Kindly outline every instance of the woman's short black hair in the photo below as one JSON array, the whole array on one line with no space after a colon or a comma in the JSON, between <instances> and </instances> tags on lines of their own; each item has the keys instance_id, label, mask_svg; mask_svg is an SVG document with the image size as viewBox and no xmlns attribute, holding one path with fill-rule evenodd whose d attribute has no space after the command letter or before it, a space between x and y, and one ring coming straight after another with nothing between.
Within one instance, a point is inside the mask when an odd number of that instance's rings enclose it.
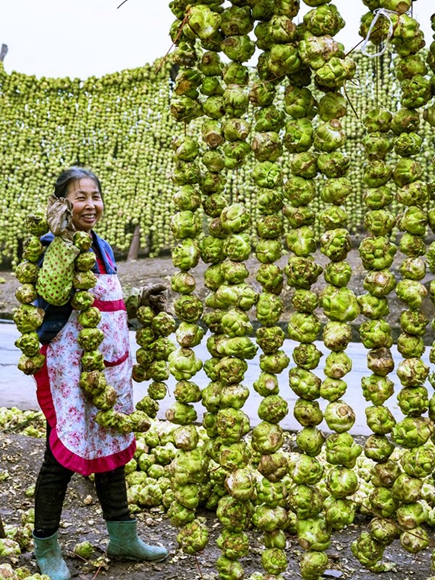
<instances>
[{"instance_id":1,"label":"woman's short black hair","mask_svg":"<svg viewBox=\"0 0 435 580\"><path fill-rule=\"evenodd\" d=\"M88 178L92 179L96 184L101 194L102 194L101 185L99 180L97 176L91 171L87 169L77 166L73 166L66 170L61 173L57 179L55 185L54 195L59 198L65 198L66 196L68 187L71 182L79 179Z\"/></svg>"}]
</instances>

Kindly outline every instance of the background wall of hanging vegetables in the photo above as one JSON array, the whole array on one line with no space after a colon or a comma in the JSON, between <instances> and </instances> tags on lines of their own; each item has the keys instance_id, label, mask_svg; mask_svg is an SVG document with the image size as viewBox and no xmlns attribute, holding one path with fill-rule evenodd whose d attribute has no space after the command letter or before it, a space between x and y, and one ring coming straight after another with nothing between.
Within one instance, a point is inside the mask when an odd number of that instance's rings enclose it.
<instances>
[{"instance_id":1,"label":"background wall of hanging vegetables","mask_svg":"<svg viewBox=\"0 0 435 580\"><path fill-rule=\"evenodd\" d=\"M298 13L298 2L235 1L222 12L218 0L191 7L179 0L170 4L178 21L170 28L176 55L147 66L84 81L1 73L4 130L2 187L5 200L0 238L4 265L14 267L23 255L26 215L46 199L45 181L73 162L91 166L105 183L106 217L99 230L122 257L140 231L141 255L153 258L172 248L171 305L179 322L173 347L144 317L137 339L143 351L134 370L137 381L153 380L138 407L155 417L170 373L176 379L175 402L165 414L175 426L171 441L179 451L159 456L168 469L156 469L138 456L138 464L156 483L131 476L130 501L137 506L164 505L173 524L180 527L178 543L189 554L206 546L209 532L195 510L202 505L215 510L223 528L217 543L222 553L216 564L220 578L241 578L249 541L243 531L250 521L265 534L261 565L270 579L286 572L285 531L296 534L301 547L300 574L307 579L320 577L330 563L327 552L333 533L353 523L357 511L374 516L367 531L352 543L352 552L362 565L377 573L391 568L382 560L385 548L398 537L404 550L414 554L430 546L428 526L433 521L432 473L435 461L432 439L435 401L426 387L430 369L422 357L431 340L429 303L435 292L427 272L435 269L433 188L435 43L427 51L407 0L364 0L370 10L387 9L373 32L372 40L387 41L394 49L374 58L354 52L348 55L332 38L345 24L328 0L305 0L311 8L297 29L290 19ZM350 435L356 416L346 399L345 377L352 367L349 345L356 332L367 350L367 376L361 380L370 435L362 454L370 461L370 490L362 500L356 496L360 483L355 468L363 449ZM260 421L248 443L249 421L241 409L250 391L240 383L260 347L260 374L253 386L262 399L258 410ZM289 366L289 385L298 398L292 410L300 426L292 453L287 453L281 424L290 410L284 393L280 393L277 376ZM204 324L209 331L204 371L211 382L201 391L191 380L202 367L192 349L202 341ZM402 386L397 399L404 418L397 422L390 410L395 387L388 375L394 371ZM314 341L321 335L328 352L323 379L315 375L321 354ZM248 33L252 31L261 53L256 70L245 66L255 48ZM198 431L193 403L203 400L203 431ZM198 260L206 264L203 287L196 284ZM375 16L371 11L363 18L362 33L365 37ZM298 344L290 354L281 349L286 335ZM390 351L394 341L402 358L395 366ZM326 437L318 427L324 419L331 433ZM223 65L217 55L220 48L231 61ZM360 262L348 260L351 251L359 254ZM402 308L387 297L393 290ZM324 411L319 408L319 398L329 401ZM166 477L166 490L156 481Z\"/></svg>"}]
</instances>

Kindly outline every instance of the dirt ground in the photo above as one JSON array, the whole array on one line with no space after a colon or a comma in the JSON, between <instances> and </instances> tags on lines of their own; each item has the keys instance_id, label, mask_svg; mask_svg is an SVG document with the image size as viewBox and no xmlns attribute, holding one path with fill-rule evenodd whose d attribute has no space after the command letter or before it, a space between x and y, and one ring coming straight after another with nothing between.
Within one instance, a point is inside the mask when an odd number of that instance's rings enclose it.
<instances>
[{"instance_id":1,"label":"dirt ground","mask_svg":"<svg viewBox=\"0 0 435 580\"><path fill-rule=\"evenodd\" d=\"M215 563L220 553L215 543L222 527L214 513L201 513L207 518L210 532L210 542L206 549L195 557L181 554L176 541L177 530L169 521L164 512L156 508L137 514L141 536L150 543L161 543L169 549L170 558L162 564L115 562L104 558L107 536L92 481L76 475L71 482L65 503L60 538L73 579L92 580L99 578L127 580L142 580L146 577L156 580L214 580L218 579ZM24 514L32 507L33 502L29 488L34 485L43 455L44 441L20 434L0 432L0 485L1 492L0 515L5 525L18 525ZM396 564L392 571L380 575L365 571L350 551L350 544L367 526L369 520L359 513L355 523L342 532L334 534L331 546L328 550L329 569L323 577L357 580L373 580L380 577L384 580L426 580L431 576L430 567L431 552L435 544L435 535L429 530L433 545L420 554L414 555L405 552L398 541L386 549L384 561ZM164 280L170 289L170 278L174 270L170 257L164 257L117 263L122 286L140 286L150 281ZM2 270L0 274L0 319L11 319L13 307L17 305L14 294L19 284L10 270ZM249 530L250 554L242 560L247 579L252 572L261 570L260 560L262 549L261 536L257 530ZM284 580L299 580L298 561L302 551L295 536L288 534L287 551L289 566L283 576ZM354 274L350 287L358 294L362 294L364 273L357 250L353 249L349 255ZM18 557L1 559L11 563L14 569L23 565L35 573L36 567L31 546ZM85 540L90 541L96 554L89 562L74 556L73 549L76 544ZM403 306L392 292L389 319L395 332L398 333L398 318ZM202 282L203 272L207 266L201 262L195 270L198 295L203 298L208 292ZM282 295L286 306L283 321L284 326L290 311L291 289L285 288ZM260 289L255 279L256 261L252 257L247 266L251 274L249 281ZM429 319L433 317L433 307L428 298L424 307ZM405 258L398 253L393 269ZM328 261L319 253L318 261L324 264ZM319 290L324 284L322 276L316 286ZM287 257L283 256L279 265L286 265ZM169 302L173 302L174 294L169 290ZM428 285L431 278L429 274L424 281ZM357 338L358 319L354 324Z\"/></svg>"}]
</instances>

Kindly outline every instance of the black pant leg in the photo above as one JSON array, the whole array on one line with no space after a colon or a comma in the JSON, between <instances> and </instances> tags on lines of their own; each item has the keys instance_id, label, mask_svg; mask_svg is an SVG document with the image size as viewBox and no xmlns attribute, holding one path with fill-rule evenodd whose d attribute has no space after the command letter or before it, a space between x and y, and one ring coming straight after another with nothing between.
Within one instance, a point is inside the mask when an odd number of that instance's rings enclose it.
<instances>
[{"instance_id":1,"label":"black pant leg","mask_svg":"<svg viewBox=\"0 0 435 580\"><path fill-rule=\"evenodd\" d=\"M60 521L62 509L68 485L74 472L62 466L53 455L51 451L48 438L51 428L47 427L47 440L43 463L37 479L35 490L35 535L38 537L48 537L57 531Z\"/></svg>"},{"instance_id":2,"label":"black pant leg","mask_svg":"<svg viewBox=\"0 0 435 580\"><path fill-rule=\"evenodd\" d=\"M124 465L114 470L102 473L95 473L95 480L96 491L103 511L103 516L106 521L125 521L130 519L128 504Z\"/></svg>"}]
</instances>

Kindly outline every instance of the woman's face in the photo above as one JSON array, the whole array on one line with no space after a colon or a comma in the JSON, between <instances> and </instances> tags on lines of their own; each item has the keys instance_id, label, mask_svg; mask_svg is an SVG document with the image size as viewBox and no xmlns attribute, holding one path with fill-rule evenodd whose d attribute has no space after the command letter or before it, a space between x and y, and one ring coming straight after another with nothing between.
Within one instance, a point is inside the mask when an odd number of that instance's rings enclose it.
<instances>
[{"instance_id":1,"label":"woman's face","mask_svg":"<svg viewBox=\"0 0 435 580\"><path fill-rule=\"evenodd\" d=\"M81 178L71 182L68 186L67 191L66 198L70 200L73 205L73 213L72 220L74 225L77 230L89 232L96 224L103 215L104 206L101 194L95 181L90 178Z\"/></svg>"}]
</instances>

